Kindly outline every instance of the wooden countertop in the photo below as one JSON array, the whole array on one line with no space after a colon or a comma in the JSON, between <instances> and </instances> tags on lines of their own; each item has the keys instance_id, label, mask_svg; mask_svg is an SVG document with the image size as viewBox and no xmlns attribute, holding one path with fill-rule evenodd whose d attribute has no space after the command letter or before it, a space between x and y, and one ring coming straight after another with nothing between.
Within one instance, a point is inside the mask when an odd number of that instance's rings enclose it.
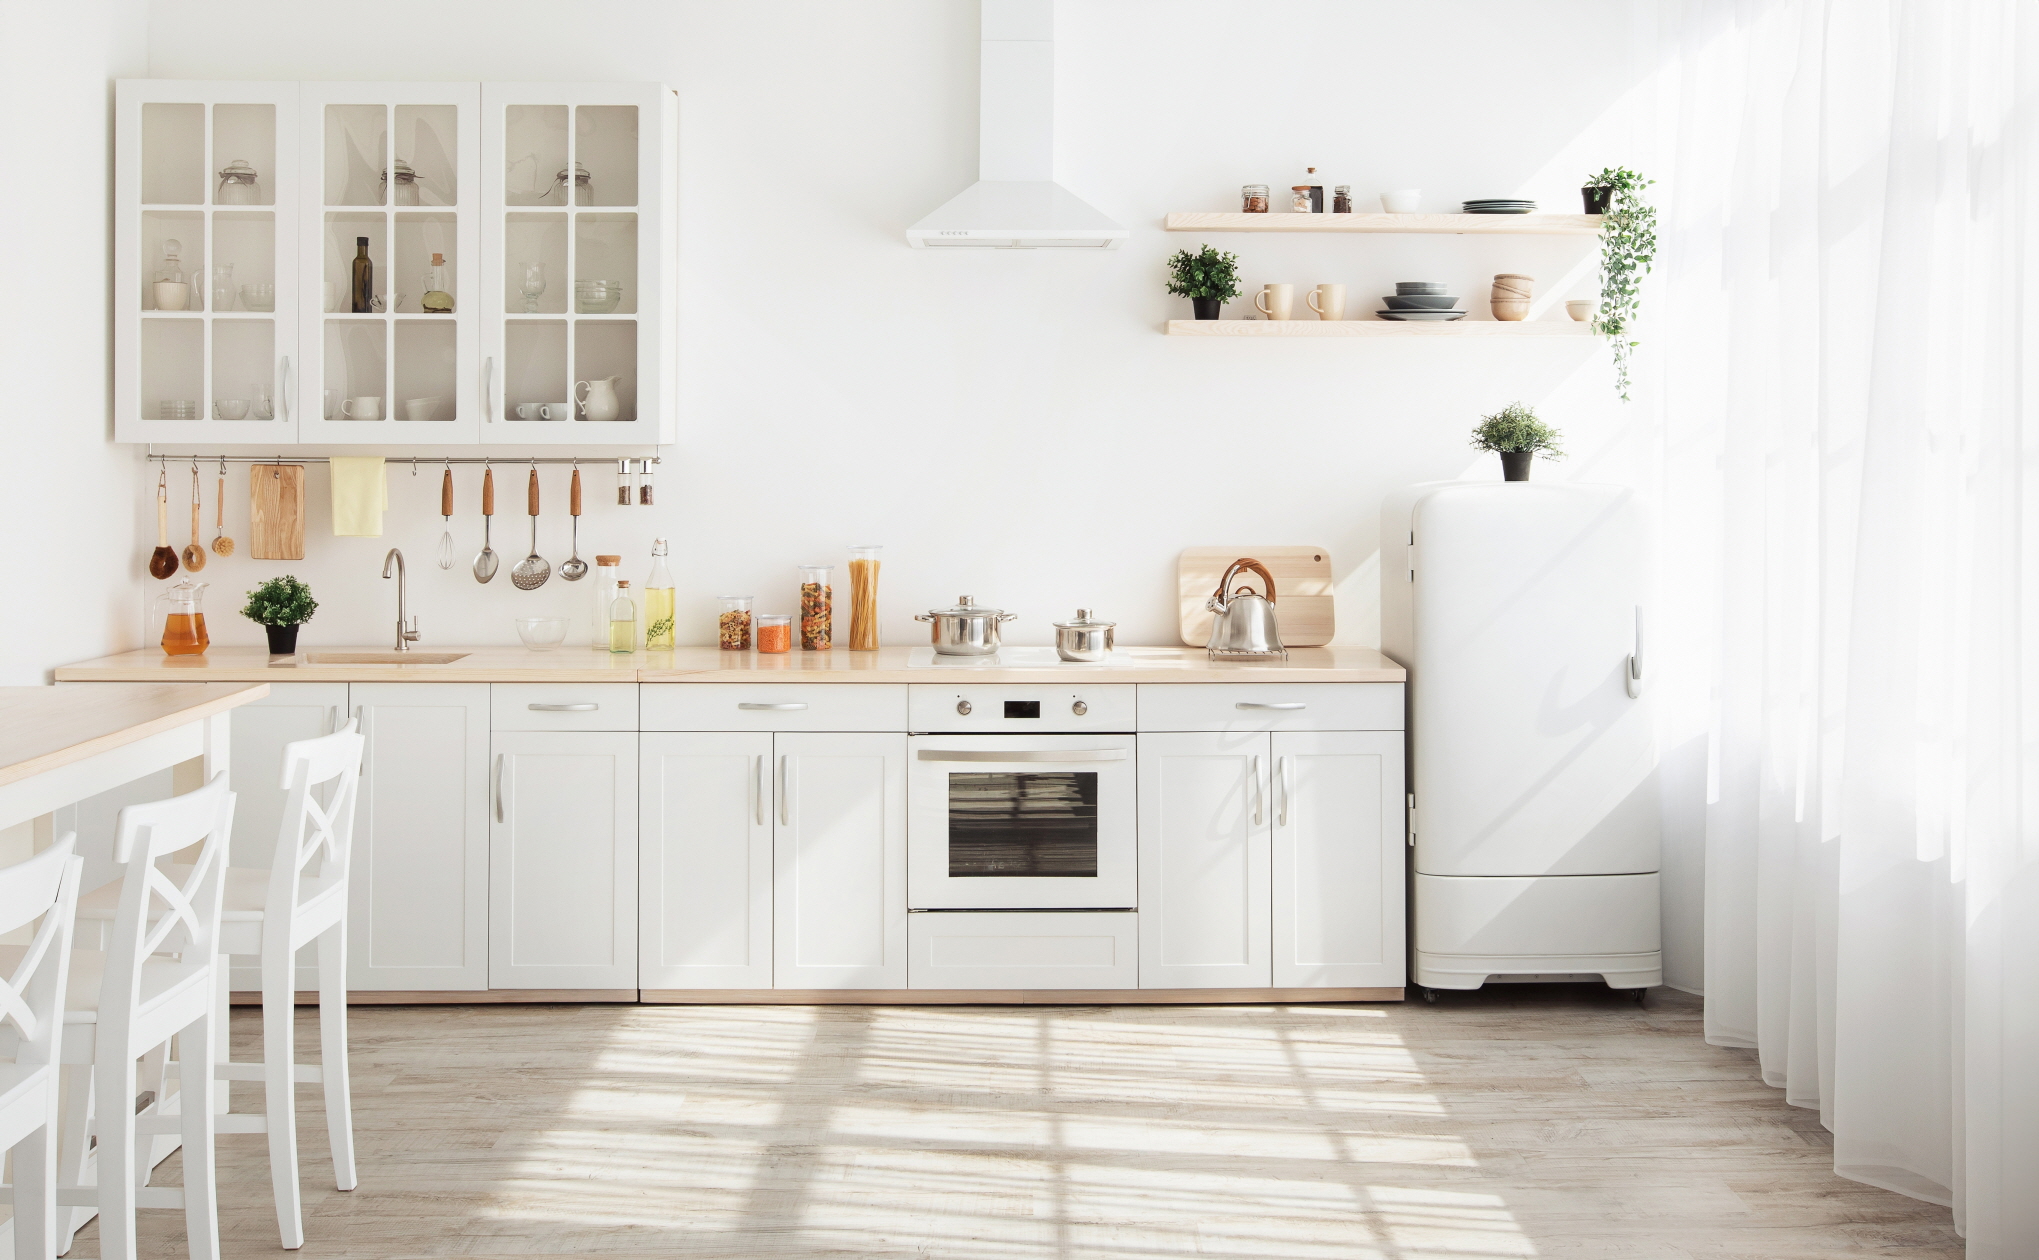
<instances>
[{"instance_id":1,"label":"wooden countertop","mask_svg":"<svg viewBox=\"0 0 2039 1260\"><path fill-rule=\"evenodd\" d=\"M213 681L201 687L160 683L134 683L80 691L50 687L0 687L0 785L14 783L253 701L269 694L267 685Z\"/></svg>"},{"instance_id":2,"label":"wooden countertop","mask_svg":"<svg viewBox=\"0 0 2039 1260\"><path fill-rule=\"evenodd\" d=\"M1051 647L1012 647L998 664L976 664L968 658L934 658L927 647L888 647L875 652L733 653L706 646L622 655L602 654L581 646L540 652L516 647L465 648L433 645L416 651L465 652L463 659L443 664L314 665L305 656L271 657L261 648L215 648L199 656L168 657L156 649L144 649L61 667L54 672L58 682L279 682L304 681L759 683L788 682L899 683L962 680L984 683L1245 683L1404 682L1404 670L1375 649L1362 647L1292 648L1289 661L1212 662L1201 649L1180 647L1124 647L1104 664L1055 663ZM377 648L310 648L312 656Z\"/></svg>"}]
</instances>

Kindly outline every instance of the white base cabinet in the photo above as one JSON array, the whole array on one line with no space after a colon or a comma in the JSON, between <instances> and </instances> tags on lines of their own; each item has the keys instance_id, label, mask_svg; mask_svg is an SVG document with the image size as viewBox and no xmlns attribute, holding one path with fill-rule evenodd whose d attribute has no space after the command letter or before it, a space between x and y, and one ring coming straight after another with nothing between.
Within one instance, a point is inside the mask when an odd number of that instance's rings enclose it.
<instances>
[{"instance_id":1,"label":"white base cabinet","mask_svg":"<svg viewBox=\"0 0 2039 1260\"><path fill-rule=\"evenodd\" d=\"M1269 737L1273 769L1272 892L1272 983L1277 987L1403 987L1406 973L1405 905L1404 742L1400 731L1278 732Z\"/></svg>"},{"instance_id":2,"label":"white base cabinet","mask_svg":"<svg viewBox=\"0 0 2039 1260\"><path fill-rule=\"evenodd\" d=\"M640 737L639 982L643 989L770 989L773 985L773 734L731 733L646 733Z\"/></svg>"},{"instance_id":3,"label":"white base cabinet","mask_svg":"<svg viewBox=\"0 0 2039 1260\"><path fill-rule=\"evenodd\" d=\"M637 898L637 736L633 733L565 731L498 731L493 734L494 778L490 819L488 984L491 989L636 990L638 983Z\"/></svg>"},{"instance_id":4,"label":"white base cabinet","mask_svg":"<svg viewBox=\"0 0 2039 1260\"><path fill-rule=\"evenodd\" d=\"M1269 750L1265 733L1145 733L1139 739L1139 981L1142 988L1263 988L1271 984Z\"/></svg>"},{"instance_id":5,"label":"white base cabinet","mask_svg":"<svg viewBox=\"0 0 2039 1260\"><path fill-rule=\"evenodd\" d=\"M902 989L908 987L906 881L906 736L902 733L782 733L774 736L776 799L774 855L775 922L774 987L800 989Z\"/></svg>"}]
</instances>

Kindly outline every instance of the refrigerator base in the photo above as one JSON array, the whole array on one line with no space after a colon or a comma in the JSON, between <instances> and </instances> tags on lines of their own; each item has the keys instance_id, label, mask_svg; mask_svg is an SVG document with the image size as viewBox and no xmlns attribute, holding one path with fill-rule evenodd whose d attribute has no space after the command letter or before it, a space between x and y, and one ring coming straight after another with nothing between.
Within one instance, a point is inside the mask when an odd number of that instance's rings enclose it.
<instances>
[{"instance_id":1,"label":"refrigerator base","mask_svg":"<svg viewBox=\"0 0 2039 1260\"><path fill-rule=\"evenodd\" d=\"M1656 873L1588 876L1494 877L1431 876L1418 873L1414 878L1415 941L1411 961L1413 983L1430 988L1474 989L1493 979L1541 977L1555 980L1598 974L1613 988L1648 988L1662 983L1659 883Z\"/></svg>"}]
</instances>

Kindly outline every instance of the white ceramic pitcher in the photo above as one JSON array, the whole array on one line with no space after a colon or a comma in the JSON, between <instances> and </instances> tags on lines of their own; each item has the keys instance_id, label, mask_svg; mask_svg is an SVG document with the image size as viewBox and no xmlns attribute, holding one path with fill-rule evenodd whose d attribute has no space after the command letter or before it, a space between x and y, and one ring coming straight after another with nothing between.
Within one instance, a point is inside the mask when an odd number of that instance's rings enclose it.
<instances>
[{"instance_id":1,"label":"white ceramic pitcher","mask_svg":"<svg viewBox=\"0 0 2039 1260\"><path fill-rule=\"evenodd\" d=\"M620 405L616 391L616 384L622 377L618 374L611 377L589 381L580 381L575 383L575 399L580 405L585 420L603 422L615 421L620 413Z\"/></svg>"}]
</instances>

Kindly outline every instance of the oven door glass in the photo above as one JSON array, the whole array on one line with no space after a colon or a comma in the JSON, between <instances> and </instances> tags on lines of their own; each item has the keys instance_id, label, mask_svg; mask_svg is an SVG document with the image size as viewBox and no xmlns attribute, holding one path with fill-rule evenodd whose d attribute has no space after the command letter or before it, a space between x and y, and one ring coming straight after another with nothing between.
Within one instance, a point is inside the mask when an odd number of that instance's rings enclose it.
<instances>
[{"instance_id":1,"label":"oven door glass","mask_svg":"<svg viewBox=\"0 0 2039 1260\"><path fill-rule=\"evenodd\" d=\"M1098 774L1094 771L1011 772L966 772L951 770L948 774L948 875L952 878L1095 878L1098 873Z\"/></svg>"}]
</instances>

